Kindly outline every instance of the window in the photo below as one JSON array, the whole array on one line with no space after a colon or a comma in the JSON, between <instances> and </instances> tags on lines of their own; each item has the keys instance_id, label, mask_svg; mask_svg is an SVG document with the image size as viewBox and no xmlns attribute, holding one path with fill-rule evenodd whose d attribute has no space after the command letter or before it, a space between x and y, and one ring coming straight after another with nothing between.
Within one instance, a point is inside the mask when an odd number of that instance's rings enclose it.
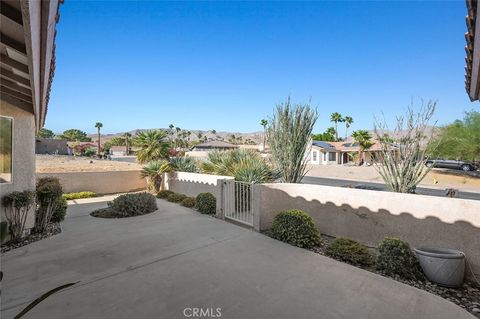
<instances>
[{"instance_id":1,"label":"window","mask_svg":"<svg viewBox=\"0 0 480 319\"><path fill-rule=\"evenodd\" d=\"M328 153L329 155L329 161L336 161L336 153L334 152L330 152Z\"/></svg>"},{"instance_id":2,"label":"window","mask_svg":"<svg viewBox=\"0 0 480 319\"><path fill-rule=\"evenodd\" d=\"M313 151L313 154L312 161L315 162L317 161L317 151Z\"/></svg>"},{"instance_id":3,"label":"window","mask_svg":"<svg viewBox=\"0 0 480 319\"><path fill-rule=\"evenodd\" d=\"M327 156L326 158L327 154L328 153L323 153L323 161L326 162L327 160Z\"/></svg>"},{"instance_id":4,"label":"window","mask_svg":"<svg viewBox=\"0 0 480 319\"><path fill-rule=\"evenodd\" d=\"M0 116L0 183L12 183L12 157L13 139L12 141L13 133L13 119L8 117Z\"/></svg>"}]
</instances>

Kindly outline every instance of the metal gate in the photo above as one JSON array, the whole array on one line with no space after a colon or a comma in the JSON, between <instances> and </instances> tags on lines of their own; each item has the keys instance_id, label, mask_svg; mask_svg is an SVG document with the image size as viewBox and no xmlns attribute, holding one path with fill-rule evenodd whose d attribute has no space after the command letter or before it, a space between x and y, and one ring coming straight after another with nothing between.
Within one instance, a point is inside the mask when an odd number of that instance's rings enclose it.
<instances>
[{"instance_id":1,"label":"metal gate","mask_svg":"<svg viewBox=\"0 0 480 319\"><path fill-rule=\"evenodd\" d=\"M223 208L224 217L249 226L253 226L253 222L252 197L252 183L240 182L232 180L224 180L223 187Z\"/></svg>"}]
</instances>

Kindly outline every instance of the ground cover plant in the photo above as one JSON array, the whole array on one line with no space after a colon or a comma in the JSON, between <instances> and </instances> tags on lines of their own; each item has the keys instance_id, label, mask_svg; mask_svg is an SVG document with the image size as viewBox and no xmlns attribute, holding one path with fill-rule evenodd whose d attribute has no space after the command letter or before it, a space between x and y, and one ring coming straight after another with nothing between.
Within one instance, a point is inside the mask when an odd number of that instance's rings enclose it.
<instances>
[{"instance_id":1,"label":"ground cover plant","mask_svg":"<svg viewBox=\"0 0 480 319\"><path fill-rule=\"evenodd\" d=\"M137 216L147 214L155 211L157 208L156 198L151 194L144 192L142 193L137 193L125 194L120 196L116 198L111 202L109 202L107 208L98 209L91 213L92 217L113 218L121 218Z\"/></svg>"},{"instance_id":2,"label":"ground cover plant","mask_svg":"<svg viewBox=\"0 0 480 319\"><path fill-rule=\"evenodd\" d=\"M373 263L373 258L365 245L363 245L356 241L348 238L337 238L328 245L325 252L329 256L335 259L339 260L355 265L369 265Z\"/></svg>"},{"instance_id":3,"label":"ground cover plant","mask_svg":"<svg viewBox=\"0 0 480 319\"><path fill-rule=\"evenodd\" d=\"M89 191L81 191L83 192L80 192L66 193L61 196L67 200L79 199L96 197L97 195L96 193Z\"/></svg>"}]
</instances>

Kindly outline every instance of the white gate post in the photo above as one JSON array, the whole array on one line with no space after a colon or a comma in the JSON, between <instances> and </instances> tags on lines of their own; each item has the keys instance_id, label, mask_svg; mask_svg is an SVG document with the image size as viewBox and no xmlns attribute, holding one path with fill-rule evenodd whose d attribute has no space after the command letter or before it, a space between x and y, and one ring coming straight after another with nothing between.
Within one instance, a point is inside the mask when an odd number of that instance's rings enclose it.
<instances>
[{"instance_id":1,"label":"white gate post","mask_svg":"<svg viewBox=\"0 0 480 319\"><path fill-rule=\"evenodd\" d=\"M215 189L216 207L216 216L217 218L224 219L224 204L225 200L224 195L224 185L226 180L224 179L218 179L216 185Z\"/></svg>"},{"instance_id":2,"label":"white gate post","mask_svg":"<svg viewBox=\"0 0 480 319\"><path fill-rule=\"evenodd\" d=\"M260 184L252 184L252 189L251 193L252 197L252 202L253 224L253 229L257 231L260 231L260 218L261 196L261 191L262 185Z\"/></svg>"}]
</instances>

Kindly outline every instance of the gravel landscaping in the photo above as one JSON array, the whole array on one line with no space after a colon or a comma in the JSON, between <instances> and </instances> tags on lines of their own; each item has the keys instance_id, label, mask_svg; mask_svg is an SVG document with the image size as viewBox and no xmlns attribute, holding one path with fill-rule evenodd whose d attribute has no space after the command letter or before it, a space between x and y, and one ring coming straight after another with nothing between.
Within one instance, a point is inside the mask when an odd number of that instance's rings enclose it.
<instances>
[{"instance_id":1,"label":"gravel landscaping","mask_svg":"<svg viewBox=\"0 0 480 319\"><path fill-rule=\"evenodd\" d=\"M1 245L1 252L2 254L11 250L27 245L32 243L49 237L61 233L60 223L52 223L47 226L46 232L42 233L34 233L27 236L23 238L17 242L7 242Z\"/></svg>"}]
</instances>

